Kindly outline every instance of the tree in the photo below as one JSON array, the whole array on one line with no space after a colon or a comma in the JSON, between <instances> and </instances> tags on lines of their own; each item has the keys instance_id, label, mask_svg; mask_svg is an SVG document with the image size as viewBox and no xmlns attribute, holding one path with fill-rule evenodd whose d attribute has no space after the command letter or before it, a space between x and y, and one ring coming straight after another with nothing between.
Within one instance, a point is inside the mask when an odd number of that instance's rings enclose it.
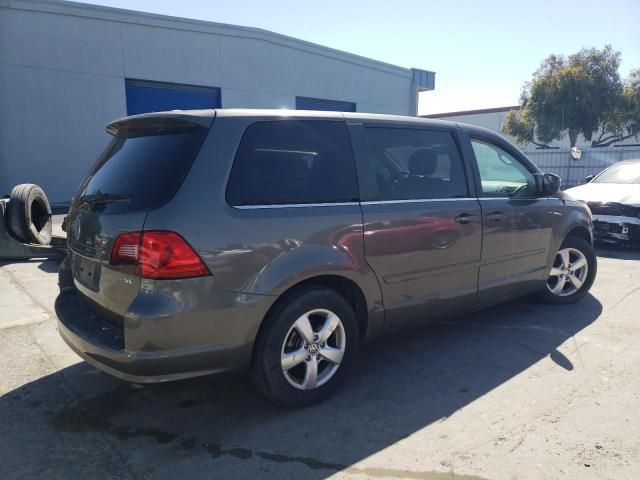
<instances>
[{"instance_id":1,"label":"tree","mask_svg":"<svg viewBox=\"0 0 640 480\"><path fill-rule=\"evenodd\" d=\"M534 143L540 148L550 148L549 143L568 135L571 147L575 146L579 134L590 142L594 134L599 132L599 137L591 142L593 146L605 146L639 134L640 91L640 70L634 71L624 84L619 74L620 54L607 45L603 49L585 48L570 56L554 55L547 57L533 76L532 80L526 83L521 94L520 109L509 113L503 128L504 133L514 136L519 143Z\"/></svg>"},{"instance_id":2,"label":"tree","mask_svg":"<svg viewBox=\"0 0 640 480\"><path fill-rule=\"evenodd\" d=\"M623 119L626 128L627 134L626 138L634 137L637 138L640 136L640 68L632 71L624 86L623 95L626 106L626 115Z\"/></svg>"},{"instance_id":3,"label":"tree","mask_svg":"<svg viewBox=\"0 0 640 480\"><path fill-rule=\"evenodd\" d=\"M531 143L542 149L555 148L548 145L548 143L553 140L553 136L549 137L540 131L536 132L536 122L532 115L531 111L525 108L508 111L502 131L516 138L517 142L521 144Z\"/></svg>"},{"instance_id":4,"label":"tree","mask_svg":"<svg viewBox=\"0 0 640 480\"><path fill-rule=\"evenodd\" d=\"M640 133L640 68L631 72L629 78L625 81L621 92L612 108L604 114L598 130L599 135L598 138L592 141L592 146L598 147L605 146L609 146L614 143L622 141L628 138L638 137Z\"/></svg>"}]
</instances>

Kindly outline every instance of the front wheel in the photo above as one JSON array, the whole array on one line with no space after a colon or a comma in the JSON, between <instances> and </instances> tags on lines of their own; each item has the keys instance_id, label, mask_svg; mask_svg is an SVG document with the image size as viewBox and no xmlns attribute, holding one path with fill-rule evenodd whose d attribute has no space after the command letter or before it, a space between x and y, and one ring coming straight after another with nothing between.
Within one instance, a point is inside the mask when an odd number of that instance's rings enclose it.
<instances>
[{"instance_id":1,"label":"front wheel","mask_svg":"<svg viewBox=\"0 0 640 480\"><path fill-rule=\"evenodd\" d=\"M557 304L563 304L574 303L586 295L594 282L597 269L597 262L595 253L591 244L583 239L576 237L569 237L564 241L556 255L545 286L539 293L539 298L546 303Z\"/></svg>"},{"instance_id":2,"label":"front wheel","mask_svg":"<svg viewBox=\"0 0 640 480\"><path fill-rule=\"evenodd\" d=\"M324 288L314 288L305 291L281 305L266 319L266 323L257 340L253 357L251 376L259 391L276 403L287 406L298 407L318 402L336 389L349 370L357 353L359 341L359 334L356 316L350 304L337 292Z\"/></svg>"}]
</instances>

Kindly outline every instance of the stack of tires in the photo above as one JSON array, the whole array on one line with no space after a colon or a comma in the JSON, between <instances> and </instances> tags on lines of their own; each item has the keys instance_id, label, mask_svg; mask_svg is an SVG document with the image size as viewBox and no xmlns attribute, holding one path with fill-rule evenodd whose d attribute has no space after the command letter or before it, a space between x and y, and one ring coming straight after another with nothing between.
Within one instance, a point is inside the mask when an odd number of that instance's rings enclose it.
<instances>
[{"instance_id":1,"label":"stack of tires","mask_svg":"<svg viewBox=\"0 0 640 480\"><path fill-rule=\"evenodd\" d=\"M52 238L52 231L51 208L47 198L44 192L38 185L32 184L21 184L16 186L11 190L7 207L7 224L14 236L25 243L44 245L50 245Z\"/></svg>"}]
</instances>

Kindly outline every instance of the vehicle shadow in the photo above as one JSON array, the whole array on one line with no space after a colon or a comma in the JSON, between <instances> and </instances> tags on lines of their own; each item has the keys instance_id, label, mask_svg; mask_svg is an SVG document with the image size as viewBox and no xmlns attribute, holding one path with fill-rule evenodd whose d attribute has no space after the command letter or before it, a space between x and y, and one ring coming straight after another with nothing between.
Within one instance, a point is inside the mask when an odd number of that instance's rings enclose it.
<instances>
[{"instance_id":1,"label":"vehicle shadow","mask_svg":"<svg viewBox=\"0 0 640 480\"><path fill-rule=\"evenodd\" d=\"M338 394L321 404L296 411L279 408L260 397L245 378L208 378L136 388L105 375L83 362L31 382L0 397L0 478L115 478L210 478L215 471L219 478L298 477L320 480L340 470L372 476L407 477L405 470L378 469L374 472L353 465L465 407L547 356L568 376L574 368L571 361L556 348L597 319L603 307L591 294L577 304L568 306L547 306L527 297L470 315L395 334L364 346L353 374ZM424 445L426 455L436 445ZM441 478L422 473L420 478Z\"/></svg>"},{"instance_id":2,"label":"vehicle shadow","mask_svg":"<svg viewBox=\"0 0 640 480\"><path fill-rule=\"evenodd\" d=\"M38 269L46 273L57 273L59 265L63 259L57 258L51 258L47 259L42 257L35 257L33 258L9 259L0 259L0 267L18 264L37 264Z\"/></svg>"},{"instance_id":3,"label":"vehicle shadow","mask_svg":"<svg viewBox=\"0 0 640 480\"><path fill-rule=\"evenodd\" d=\"M626 260L640 260L640 249L622 246L610 245L598 245L596 248L596 253L598 257Z\"/></svg>"},{"instance_id":4,"label":"vehicle shadow","mask_svg":"<svg viewBox=\"0 0 640 480\"><path fill-rule=\"evenodd\" d=\"M59 266L62 260L60 259L50 259L43 261L41 260L38 266L39 269L44 272L49 273L57 273L58 271Z\"/></svg>"}]
</instances>

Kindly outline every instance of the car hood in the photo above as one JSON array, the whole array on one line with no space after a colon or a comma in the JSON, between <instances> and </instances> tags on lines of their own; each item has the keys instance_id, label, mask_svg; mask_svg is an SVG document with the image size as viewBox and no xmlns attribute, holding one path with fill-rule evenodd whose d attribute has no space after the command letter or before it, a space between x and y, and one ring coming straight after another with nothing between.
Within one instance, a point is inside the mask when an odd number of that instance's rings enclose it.
<instances>
[{"instance_id":1,"label":"car hood","mask_svg":"<svg viewBox=\"0 0 640 480\"><path fill-rule=\"evenodd\" d=\"M640 184L620 184L598 183L589 183L587 184L575 187L565 190L566 193L576 200L587 202L608 203L613 202L627 205L640 206Z\"/></svg>"}]
</instances>

